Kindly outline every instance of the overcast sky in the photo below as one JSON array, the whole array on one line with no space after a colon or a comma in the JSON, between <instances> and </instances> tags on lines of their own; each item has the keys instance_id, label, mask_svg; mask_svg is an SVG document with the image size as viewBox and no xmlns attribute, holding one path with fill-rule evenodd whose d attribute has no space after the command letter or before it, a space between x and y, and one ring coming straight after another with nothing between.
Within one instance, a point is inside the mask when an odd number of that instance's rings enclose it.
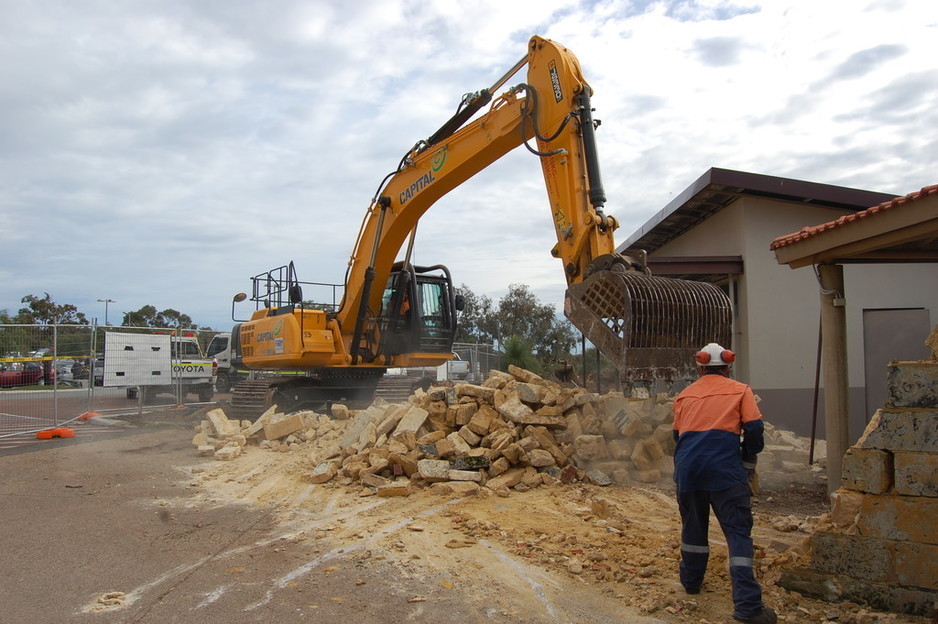
<instances>
[{"instance_id":1,"label":"overcast sky","mask_svg":"<svg viewBox=\"0 0 938 624\"><path fill-rule=\"evenodd\" d=\"M302 281L341 282L362 217L378 185L411 145L433 133L454 111L462 94L489 86L521 57L532 34L556 40L575 52L592 87L608 213L619 217L621 242L712 166L901 194L938 182L938 10L933 0L593 0L347 0L343 2L180 0L0 0L0 308L15 314L24 295L47 293L104 323L104 298L110 298L108 321L148 304L187 313L200 325L228 329L232 294L250 289L249 277L293 260ZM498 301L512 283L528 283L543 302L561 305L564 280L560 263L549 255L554 235L537 158L518 149L436 203L418 227L415 262L448 264L456 282Z\"/></svg>"}]
</instances>

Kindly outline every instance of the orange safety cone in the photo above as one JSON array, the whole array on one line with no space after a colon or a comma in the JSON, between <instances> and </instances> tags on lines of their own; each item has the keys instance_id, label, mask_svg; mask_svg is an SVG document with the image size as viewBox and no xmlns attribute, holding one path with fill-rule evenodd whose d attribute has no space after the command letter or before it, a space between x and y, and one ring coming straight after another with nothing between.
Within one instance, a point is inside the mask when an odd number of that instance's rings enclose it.
<instances>
[{"instance_id":1,"label":"orange safety cone","mask_svg":"<svg viewBox=\"0 0 938 624\"><path fill-rule=\"evenodd\" d=\"M69 438L75 438L75 432L73 429L66 427L58 427L39 431L36 435L37 439Z\"/></svg>"},{"instance_id":2,"label":"orange safety cone","mask_svg":"<svg viewBox=\"0 0 938 624\"><path fill-rule=\"evenodd\" d=\"M100 413L92 412L87 412L77 417L77 421L84 422L95 417L100 417L101 415Z\"/></svg>"}]
</instances>

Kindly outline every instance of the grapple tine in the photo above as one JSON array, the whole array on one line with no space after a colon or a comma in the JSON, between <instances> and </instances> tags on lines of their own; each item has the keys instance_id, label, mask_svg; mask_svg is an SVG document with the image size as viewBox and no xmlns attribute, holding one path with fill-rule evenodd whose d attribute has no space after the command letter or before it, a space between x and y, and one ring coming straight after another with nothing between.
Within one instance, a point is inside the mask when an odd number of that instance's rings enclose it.
<instances>
[{"instance_id":1,"label":"grapple tine","mask_svg":"<svg viewBox=\"0 0 938 624\"><path fill-rule=\"evenodd\" d=\"M624 380L629 382L659 379L671 380L692 377L695 371L693 354L708 342L730 344L732 312L729 297L715 284L650 276L636 272L609 271L597 272L582 282L568 287L565 297L565 315L604 355L616 364Z\"/></svg>"}]
</instances>

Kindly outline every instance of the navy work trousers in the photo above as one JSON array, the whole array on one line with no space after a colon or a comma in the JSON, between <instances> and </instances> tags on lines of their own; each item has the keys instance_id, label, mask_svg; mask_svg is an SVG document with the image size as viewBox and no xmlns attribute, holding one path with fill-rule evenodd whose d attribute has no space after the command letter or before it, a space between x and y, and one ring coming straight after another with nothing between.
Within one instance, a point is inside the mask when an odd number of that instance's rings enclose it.
<instances>
[{"instance_id":1,"label":"navy work trousers","mask_svg":"<svg viewBox=\"0 0 938 624\"><path fill-rule=\"evenodd\" d=\"M680 565L680 579L686 590L693 592L700 589L706 569L709 555L708 533L709 511L711 506L724 534L729 549L729 569L731 577L735 616L748 617L757 613L763 608L761 588L753 574L753 543L751 537L753 522L748 485L738 485L725 490L678 492L677 498L682 521L682 559Z\"/></svg>"}]
</instances>

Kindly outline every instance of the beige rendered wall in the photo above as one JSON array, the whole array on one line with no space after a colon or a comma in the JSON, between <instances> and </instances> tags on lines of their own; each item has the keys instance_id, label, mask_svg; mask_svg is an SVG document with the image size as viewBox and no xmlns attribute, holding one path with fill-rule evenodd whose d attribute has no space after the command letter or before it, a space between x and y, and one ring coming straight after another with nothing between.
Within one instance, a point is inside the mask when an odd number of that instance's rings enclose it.
<instances>
[{"instance_id":1,"label":"beige rendered wall","mask_svg":"<svg viewBox=\"0 0 938 624\"><path fill-rule=\"evenodd\" d=\"M819 297L815 278L812 269L794 270L778 265L768 246L774 238L841 216L845 212L759 198L743 197L698 226L655 252L659 256L738 255L743 257L744 273L736 282L734 347L739 357L734 376L758 388L771 389L813 386L819 307Z\"/></svg>"},{"instance_id":2,"label":"beige rendered wall","mask_svg":"<svg viewBox=\"0 0 938 624\"><path fill-rule=\"evenodd\" d=\"M762 409L768 420L803 435L810 433L812 415L819 317L819 287L812 267L793 269L778 264L768 245L777 237L838 218L847 211L753 197L743 197L696 227L655 252L659 256L741 255L745 271L736 284L734 348L740 357L733 376L750 384L763 400ZM924 308L930 311L932 324L938 323L938 268L933 265L847 265L845 271L849 363L850 437L851 444L860 435L869 416L864 403L863 309ZM823 389L821 390L817 431L823 439Z\"/></svg>"}]
</instances>

